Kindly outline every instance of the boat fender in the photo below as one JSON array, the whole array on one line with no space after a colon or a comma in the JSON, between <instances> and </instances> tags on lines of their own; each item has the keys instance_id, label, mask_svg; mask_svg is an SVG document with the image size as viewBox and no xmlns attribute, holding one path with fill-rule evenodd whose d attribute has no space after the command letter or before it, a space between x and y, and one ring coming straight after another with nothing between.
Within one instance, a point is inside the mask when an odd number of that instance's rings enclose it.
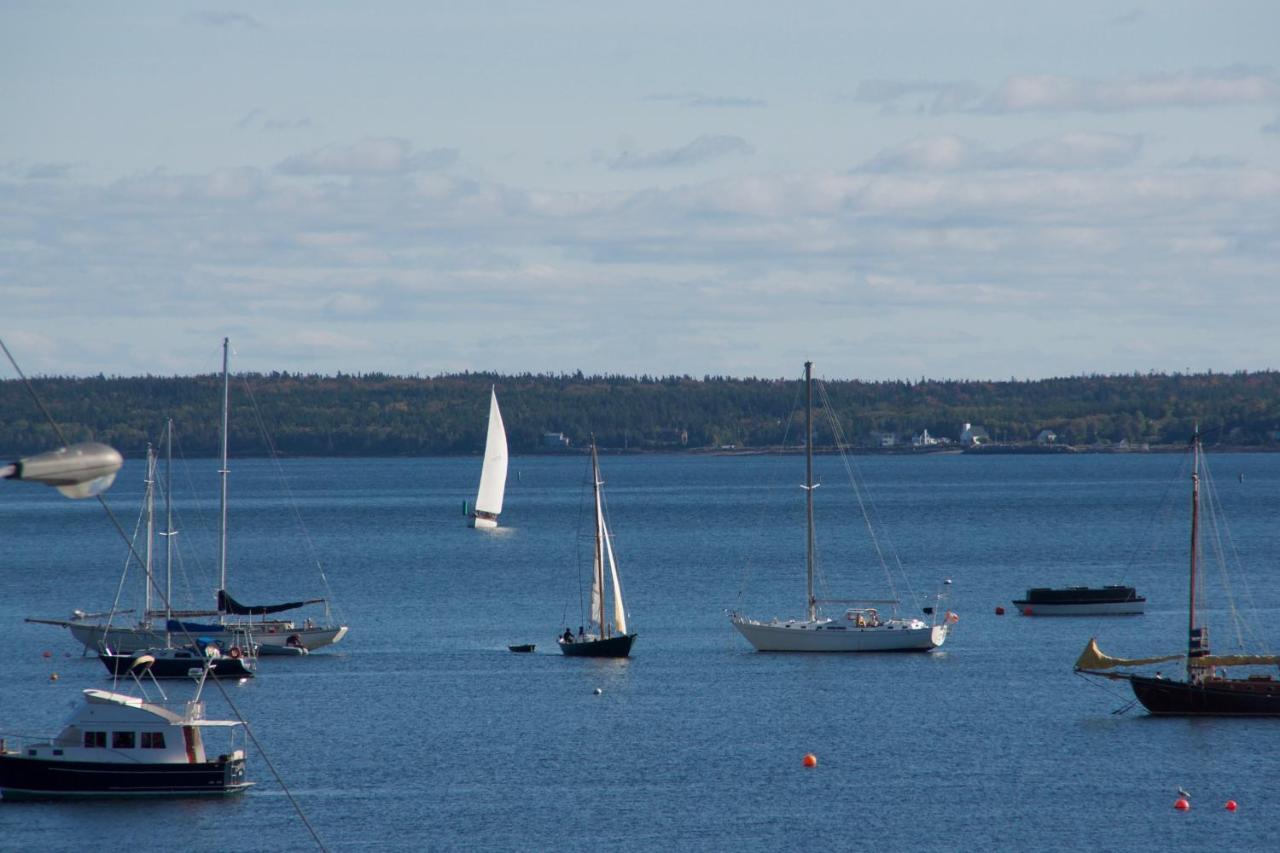
<instances>
[{"instance_id":1,"label":"boat fender","mask_svg":"<svg viewBox=\"0 0 1280 853\"><path fill-rule=\"evenodd\" d=\"M231 658L236 659L240 658L242 653L240 648L237 646L233 646L229 649L228 653Z\"/></svg>"}]
</instances>

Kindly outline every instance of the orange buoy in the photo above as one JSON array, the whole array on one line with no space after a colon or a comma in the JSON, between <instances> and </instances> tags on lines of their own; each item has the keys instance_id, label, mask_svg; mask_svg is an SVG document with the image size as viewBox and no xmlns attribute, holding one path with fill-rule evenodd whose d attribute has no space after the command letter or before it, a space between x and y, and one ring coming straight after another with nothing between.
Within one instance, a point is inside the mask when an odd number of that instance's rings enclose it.
<instances>
[{"instance_id":1,"label":"orange buoy","mask_svg":"<svg viewBox=\"0 0 1280 853\"><path fill-rule=\"evenodd\" d=\"M995 611L995 615L1004 615L1005 611L1002 606L996 606Z\"/></svg>"},{"instance_id":2,"label":"orange buoy","mask_svg":"<svg viewBox=\"0 0 1280 853\"><path fill-rule=\"evenodd\" d=\"M47 658L51 658L52 656L52 652L47 650L46 650L42 653L42 657Z\"/></svg>"},{"instance_id":3,"label":"orange buoy","mask_svg":"<svg viewBox=\"0 0 1280 853\"><path fill-rule=\"evenodd\" d=\"M1184 798L1180 798L1175 801L1174 808L1179 811L1187 811L1190 807L1189 801Z\"/></svg>"},{"instance_id":4,"label":"orange buoy","mask_svg":"<svg viewBox=\"0 0 1280 853\"><path fill-rule=\"evenodd\" d=\"M1234 812L1237 810L1238 806L1237 802L1234 800L1228 800L1225 805L1226 810L1230 812Z\"/></svg>"},{"instance_id":5,"label":"orange buoy","mask_svg":"<svg viewBox=\"0 0 1280 853\"><path fill-rule=\"evenodd\" d=\"M817 766L818 762L816 755L812 753L807 753L803 758L803 766L807 768L813 768Z\"/></svg>"}]
</instances>

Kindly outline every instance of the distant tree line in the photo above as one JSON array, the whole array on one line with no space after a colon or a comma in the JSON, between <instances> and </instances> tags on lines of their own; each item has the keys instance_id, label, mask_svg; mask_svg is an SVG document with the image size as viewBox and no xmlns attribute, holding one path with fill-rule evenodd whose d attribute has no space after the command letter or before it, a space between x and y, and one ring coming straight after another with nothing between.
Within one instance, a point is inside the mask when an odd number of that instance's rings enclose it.
<instances>
[{"instance_id":1,"label":"distant tree line","mask_svg":"<svg viewBox=\"0 0 1280 853\"><path fill-rule=\"evenodd\" d=\"M416 379L378 374L324 376L278 373L233 376L230 443L235 455L380 456L476 453L484 446L489 386L496 386L513 454L548 451L545 433L563 433L576 448L593 436L605 448L655 449L754 448L798 442L803 430L800 379L653 377L468 373ZM1055 432L1057 444L1084 446L1119 443L1160 445L1181 444L1197 423L1209 444L1280 449L1280 371L1222 374L1136 374L1019 381L834 381L826 384L827 399L847 443L870 444L873 433L894 433L904 442L927 429L932 436L956 438L965 422L983 426L996 443L1032 442L1043 429ZM166 418L172 418L186 455L217 455L221 377L99 377L47 377L32 379L33 387L71 441L100 439L132 456L159 438ZM0 458L57 447L60 442L19 379L0 381ZM834 439L826 417L817 417L815 445L830 445Z\"/></svg>"}]
</instances>

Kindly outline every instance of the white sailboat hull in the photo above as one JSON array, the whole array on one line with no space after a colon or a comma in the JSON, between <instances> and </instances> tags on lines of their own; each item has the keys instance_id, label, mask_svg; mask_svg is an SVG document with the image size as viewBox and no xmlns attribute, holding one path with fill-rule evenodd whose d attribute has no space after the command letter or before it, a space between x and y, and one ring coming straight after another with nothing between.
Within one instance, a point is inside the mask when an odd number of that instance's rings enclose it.
<instances>
[{"instance_id":1,"label":"white sailboat hull","mask_svg":"<svg viewBox=\"0 0 1280 853\"><path fill-rule=\"evenodd\" d=\"M832 620L799 620L760 622L731 614L732 625L759 651L780 652L854 652L929 651L942 645L948 634L948 625L929 625L918 620L892 620L874 627L844 626Z\"/></svg>"},{"instance_id":2,"label":"white sailboat hull","mask_svg":"<svg viewBox=\"0 0 1280 853\"><path fill-rule=\"evenodd\" d=\"M477 529L494 529L499 526L496 518L489 518L473 515L469 517L468 526Z\"/></svg>"},{"instance_id":3,"label":"white sailboat hull","mask_svg":"<svg viewBox=\"0 0 1280 853\"><path fill-rule=\"evenodd\" d=\"M260 655L297 655L338 643L348 631L347 626L325 627L292 627L287 623L256 625L229 623L227 632L202 631L198 636L207 637L217 643L229 646L239 641L247 629ZM73 637L91 652L97 652L106 647L117 653L128 654L169 644L186 644L190 640L185 634L152 628L105 627L101 625L67 623Z\"/></svg>"}]
</instances>

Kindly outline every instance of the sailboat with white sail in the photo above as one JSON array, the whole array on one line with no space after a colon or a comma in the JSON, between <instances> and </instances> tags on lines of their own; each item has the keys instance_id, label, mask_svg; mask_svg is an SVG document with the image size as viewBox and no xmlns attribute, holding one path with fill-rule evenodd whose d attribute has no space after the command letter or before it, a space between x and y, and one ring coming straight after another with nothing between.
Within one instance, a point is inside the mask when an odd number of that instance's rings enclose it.
<instances>
[{"instance_id":1,"label":"sailboat with white sail","mask_svg":"<svg viewBox=\"0 0 1280 853\"><path fill-rule=\"evenodd\" d=\"M804 618L766 621L749 618L735 611L729 612L731 623L758 651L819 652L929 651L942 645L957 617L949 610L940 622L938 616L951 582L946 580L935 605L924 609L932 620L881 613L881 607L897 608L897 599L878 600L860 599L819 599L815 593L815 537L813 507L815 484L813 474L813 394L812 362L805 362L806 418L805 423L806 481L804 487L806 498L806 578L807 582L806 611ZM820 615L820 604L859 605L845 610L842 618L830 618Z\"/></svg>"},{"instance_id":2,"label":"sailboat with white sail","mask_svg":"<svg viewBox=\"0 0 1280 853\"><path fill-rule=\"evenodd\" d=\"M568 627L557 642L565 656L627 658L638 634L629 632L617 565L605 516L597 448L593 438L590 450L594 505L594 533L591 592L586 624L576 637ZM611 601L612 623L607 619L606 600Z\"/></svg>"},{"instance_id":3,"label":"sailboat with white sail","mask_svg":"<svg viewBox=\"0 0 1280 853\"><path fill-rule=\"evenodd\" d=\"M479 487L474 510L470 515L468 526L479 529L492 529L498 527L498 518L502 510L508 467L508 448L504 425L496 396L496 390L491 386L491 394L485 451Z\"/></svg>"},{"instance_id":4,"label":"sailboat with white sail","mask_svg":"<svg viewBox=\"0 0 1280 853\"><path fill-rule=\"evenodd\" d=\"M233 598L227 590L228 532L228 498L229 340L223 339L220 483L219 583L216 609L178 613L171 610L172 593L171 580L167 593L164 624L154 624L150 597L154 585L148 556L146 570L146 605L142 619L133 626L111 624L113 613L78 616L71 620L28 619L27 621L65 626L89 652L109 651L120 654L131 654L152 648L191 644L196 637L207 638L227 649L243 642L247 633L259 654L298 655L339 642L347 634L348 627L328 620L328 600L321 598L262 605L245 605ZM313 604L325 605L326 618L318 622L309 617L301 622L283 618L262 618ZM170 520L169 538L170 548L174 531Z\"/></svg>"}]
</instances>

